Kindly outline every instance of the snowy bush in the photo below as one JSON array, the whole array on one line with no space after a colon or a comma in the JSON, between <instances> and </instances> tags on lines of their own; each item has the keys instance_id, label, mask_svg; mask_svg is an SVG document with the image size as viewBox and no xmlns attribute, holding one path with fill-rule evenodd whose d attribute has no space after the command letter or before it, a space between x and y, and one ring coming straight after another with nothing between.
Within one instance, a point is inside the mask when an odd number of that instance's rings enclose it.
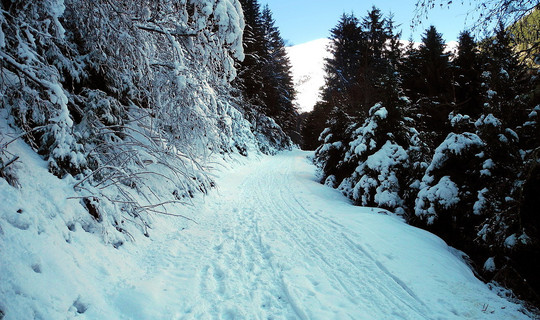
<instances>
[{"instance_id":1,"label":"snowy bush","mask_svg":"<svg viewBox=\"0 0 540 320\"><path fill-rule=\"evenodd\" d=\"M87 166L85 159L86 153L77 136L73 131L73 121L70 115L68 94L62 84L67 78L77 79L82 71L82 62L73 57L75 53L70 43L66 40L65 31L59 19L64 13L64 2L51 0L36 2L16 1L8 2L0 13L2 39L0 49L2 64L0 68L3 106L14 116L15 124L31 134L25 136L34 147L48 158L51 171L61 176L66 173L77 174L83 172Z\"/></svg>"}]
</instances>

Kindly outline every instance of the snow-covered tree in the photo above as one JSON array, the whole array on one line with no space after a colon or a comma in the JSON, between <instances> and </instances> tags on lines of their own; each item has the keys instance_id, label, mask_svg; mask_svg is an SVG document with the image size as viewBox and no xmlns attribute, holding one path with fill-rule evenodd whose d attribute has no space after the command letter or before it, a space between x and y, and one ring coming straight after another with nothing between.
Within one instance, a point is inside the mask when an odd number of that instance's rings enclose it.
<instances>
[{"instance_id":1,"label":"snow-covered tree","mask_svg":"<svg viewBox=\"0 0 540 320\"><path fill-rule=\"evenodd\" d=\"M433 156L418 186L418 194L415 201L415 214L423 221L425 226L439 234L452 243L461 245L474 240L475 227L478 223L480 212L473 210L476 201L486 201L483 197L482 180L479 167L482 163L482 150L485 144L477 134L468 132L461 133L450 133L442 143L436 148Z\"/></svg>"},{"instance_id":2,"label":"snow-covered tree","mask_svg":"<svg viewBox=\"0 0 540 320\"><path fill-rule=\"evenodd\" d=\"M378 103L369 111L369 116L362 125L353 132L354 139L349 145L344 161L355 168L353 173L342 181L338 187L341 191L355 201L358 205L379 207L387 209L399 214L405 214L405 205L403 194L408 180L409 158L407 150L410 145L410 135L400 111L401 106L390 104L386 106L382 103ZM402 104L406 104L406 100L402 100Z\"/></svg>"},{"instance_id":3,"label":"snow-covered tree","mask_svg":"<svg viewBox=\"0 0 540 320\"><path fill-rule=\"evenodd\" d=\"M342 105L337 104L330 115L327 129L321 134L321 146L316 152L316 161L323 171L323 181L330 186L338 188L358 204L370 206L379 206L396 211L401 214L405 213L402 187L407 184L409 161L407 150L411 144L412 133L405 123L402 111L408 108L410 101L402 95L401 80L397 72L400 56L397 37L394 33L392 20L384 18L378 9L373 8L356 29L357 47L349 59L359 59L353 64L345 64L342 69L355 66L357 72L350 71L351 78L347 87L333 87L333 78L339 79L340 74L336 72L327 74L327 91L335 90L344 100ZM326 66L331 67L340 60L336 59ZM330 100L325 102L331 105L337 100ZM346 30L342 27L335 30ZM328 71L341 69L335 68Z\"/></svg>"},{"instance_id":4,"label":"snow-covered tree","mask_svg":"<svg viewBox=\"0 0 540 320\"><path fill-rule=\"evenodd\" d=\"M243 10L238 0L137 1L49 0L48 1L16 1L2 2L0 13L0 79L2 106L9 113L12 124L20 129L27 142L48 161L51 172L61 177L72 174L76 181L74 186L81 196L81 203L104 229L112 228L127 237L136 230L147 233L152 213L170 213L170 206L182 205L197 193L206 192L215 184L204 172L210 155L237 152L244 154L259 149L270 153L289 144L287 138L272 119L266 118L268 132L256 131L246 119L243 101L232 96L230 83L238 75L234 63L244 59L243 43L244 19Z\"/></svg>"}]
</instances>

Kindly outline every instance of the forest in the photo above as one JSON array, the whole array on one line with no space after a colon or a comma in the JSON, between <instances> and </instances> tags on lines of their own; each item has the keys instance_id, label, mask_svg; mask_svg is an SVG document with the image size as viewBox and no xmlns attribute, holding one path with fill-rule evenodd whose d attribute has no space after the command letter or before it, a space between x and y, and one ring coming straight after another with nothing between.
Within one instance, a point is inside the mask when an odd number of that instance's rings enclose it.
<instances>
[{"instance_id":1,"label":"forest","mask_svg":"<svg viewBox=\"0 0 540 320\"><path fill-rule=\"evenodd\" d=\"M339 190L359 206L379 207L402 216L409 223L437 234L453 246L467 253L480 276L487 281L495 281L511 288L523 298L538 302L540 283L537 268L540 263L540 222L538 213L540 185L540 130L539 126L540 98L538 71L538 35L533 35L538 26L537 11L524 16L510 27L499 22L489 37L477 40L471 31L463 31L460 35L456 54L446 51L443 35L433 25L423 32L422 42L416 48L412 42L404 46L392 19L374 7L363 19L345 13L331 32L331 58L326 61L326 83L322 90L322 99L308 115L303 126L303 147L315 151L315 162L322 172L322 183Z\"/></svg>"}]
</instances>

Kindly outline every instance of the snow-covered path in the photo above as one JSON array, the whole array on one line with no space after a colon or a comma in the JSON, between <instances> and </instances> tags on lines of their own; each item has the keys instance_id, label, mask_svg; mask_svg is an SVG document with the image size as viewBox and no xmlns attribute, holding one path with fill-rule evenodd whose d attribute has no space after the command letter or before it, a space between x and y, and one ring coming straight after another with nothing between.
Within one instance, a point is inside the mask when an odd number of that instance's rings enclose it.
<instances>
[{"instance_id":1,"label":"snow-covered path","mask_svg":"<svg viewBox=\"0 0 540 320\"><path fill-rule=\"evenodd\" d=\"M319 184L316 180L314 167L307 158L310 153L295 150L271 157L267 156L243 160L244 164L224 164L234 169L215 170L219 189L206 197L196 198L193 208L179 207L180 213L196 218L197 224L179 218L159 215L153 218L149 239L134 232L133 240L115 248L103 239L114 235L84 226L84 217L91 219L77 201L68 199L76 196L70 179L60 180L48 173L46 163L21 142L15 151L23 159L20 164L22 189L13 188L0 178L0 319L17 319L339 319L528 319L519 306L502 299L476 279L457 253L438 238L377 209L354 207L338 191Z\"/></svg>"},{"instance_id":2,"label":"snow-covered path","mask_svg":"<svg viewBox=\"0 0 540 320\"><path fill-rule=\"evenodd\" d=\"M317 183L313 166L309 163L305 152L293 151L240 166L224 173L218 179L220 190L208 198L198 214L198 224L154 244L154 249L142 265L148 265L139 282L111 294L127 318L235 319L521 319L528 318L517 311L519 307L500 298L474 277L471 272L440 239L426 232L408 226L397 218L378 213L376 209L354 207L337 192Z\"/></svg>"}]
</instances>

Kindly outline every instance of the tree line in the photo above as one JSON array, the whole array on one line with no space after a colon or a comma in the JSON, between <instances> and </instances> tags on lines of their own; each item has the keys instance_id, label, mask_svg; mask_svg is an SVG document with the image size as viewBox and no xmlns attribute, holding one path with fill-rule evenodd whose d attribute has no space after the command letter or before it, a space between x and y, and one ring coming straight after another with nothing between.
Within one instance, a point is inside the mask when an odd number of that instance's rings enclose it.
<instances>
[{"instance_id":1,"label":"tree line","mask_svg":"<svg viewBox=\"0 0 540 320\"><path fill-rule=\"evenodd\" d=\"M326 83L322 89L321 100L306 118L302 131L304 149L316 149L314 161L322 171L322 183L338 189L357 205L382 207L401 216L410 224L424 228L440 236L451 245L466 252L474 263L479 276L511 288L520 297L533 302L539 302L540 277L536 271L540 258L540 218L538 214L540 185L540 103L538 70L529 67L516 51L513 34L501 24L496 29L493 36L479 41L467 30L460 34L456 53L448 52L442 36L433 25L423 32L422 42L417 47L411 42L404 45L392 19L375 7L361 20L353 14L344 14L331 32L329 49L333 55L325 63Z\"/></svg>"}]
</instances>

